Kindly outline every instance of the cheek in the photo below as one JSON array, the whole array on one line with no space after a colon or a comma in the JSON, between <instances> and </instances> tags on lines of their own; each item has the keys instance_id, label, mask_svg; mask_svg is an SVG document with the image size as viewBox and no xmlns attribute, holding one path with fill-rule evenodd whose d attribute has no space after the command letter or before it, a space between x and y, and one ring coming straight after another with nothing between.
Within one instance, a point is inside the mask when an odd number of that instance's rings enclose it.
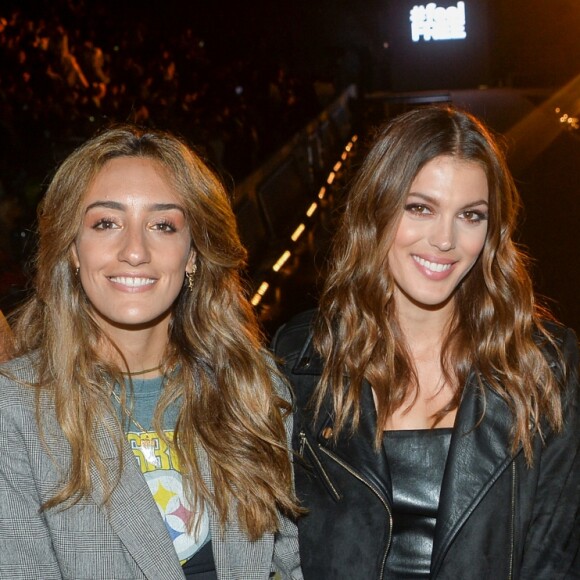
<instances>
[{"instance_id":1,"label":"cheek","mask_svg":"<svg viewBox=\"0 0 580 580\"><path fill-rule=\"evenodd\" d=\"M75 257L75 261L78 262L78 266L86 265L90 258L91 252L88 250L86 241L82 237L78 237L75 243L75 248L73 254Z\"/></svg>"},{"instance_id":2,"label":"cheek","mask_svg":"<svg viewBox=\"0 0 580 580\"><path fill-rule=\"evenodd\" d=\"M189 265L192 261L192 255L189 245L184 245L175 251L175 258L174 262L177 269L185 271Z\"/></svg>"},{"instance_id":3,"label":"cheek","mask_svg":"<svg viewBox=\"0 0 580 580\"><path fill-rule=\"evenodd\" d=\"M486 238L487 229L483 229L482 231L475 232L471 235L465 240L465 249L469 254L473 256L474 260L480 255L482 251L485 244Z\"/></svg>"},{"instance_id":4,"label":"cheek","mask_svg":"<svg viewBox=\"0 0 580 580\"><path fill-rule=\"evenodd\" d=\"M403 248L412 244L422 237L422 230L420 224L414 223L408 223L404 218L397 230L394 242L393 247Z\"/></svg>"},{"instance_id":5,"label":"cheek","mask_svg":"<svg viewBox=\"0 0 580 580\"><path fill-rule=\"evenodd\" d=\"M102 243L95 243L81 236L76 243L76 255L82 269L93 265L103 258L106 252L106 245Z\"/></svg>"}]
</instances>

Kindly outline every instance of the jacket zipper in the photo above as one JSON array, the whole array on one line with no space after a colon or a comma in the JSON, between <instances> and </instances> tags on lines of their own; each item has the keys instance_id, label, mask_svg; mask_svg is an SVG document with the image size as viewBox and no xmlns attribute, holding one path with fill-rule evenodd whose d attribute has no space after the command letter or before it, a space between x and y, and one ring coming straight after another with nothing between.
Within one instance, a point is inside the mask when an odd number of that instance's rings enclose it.
<instances>
[{"instance_id":1,"label":"jacket zipper","mask_svg":"<svg viewBox=\"0 0 580 580\"><path fill-rule=\"evenodd\" d=\"M516 508L515 504L516 496L516 465L515 460L512 463L512 483L511 506L511 538L510 567L509 571L508 580L512 580L513 576L514 559L515 551L515 522Z\"/></svg>"},{"instance_id":2,"label":"jacket zipper","mask_svg":"<svg viewBox=\"0 0 580 580\"><path fill-rule=\"evenodd\" d=\"M329 489L334 496L335 501L340 501L342 498L342 496L333 484L323 467L319 460L310 443L304 431L301 431L299 435L300 440L299 455L304 458L304 451L305 445L308 449L312 458L316 463L319 473L321 474Z\"/></svg>"},{"instance_id":3,"label":"jacket zipper","mask_svg":"<svg viewBox=\"0 0 580 580\"><path fill-rule=\"evenodd\" d=\"M382 561L380 578L384 579L384 572L387 556L391 546L393 522L392 513L388 502L384 499L380 493L371 483L366 480L335 455L320 444L318 446L320 450L326 454L337 463L346 470L353 476L369 488L379 499L384 506L389 516L389 533L388 540Z\"/></svg>"},{"instance_id":4,"label":"jacket zipper","mask_svg":"<svg viewBox=\"0 0 580 580\"><path fill-rule=\"evenodd\" d=\"M304 431L302 430L299 434L300 441L299 452L300 457L304 457L304 450L306 442L306 436Z\"/></svg>"}]
</instances>

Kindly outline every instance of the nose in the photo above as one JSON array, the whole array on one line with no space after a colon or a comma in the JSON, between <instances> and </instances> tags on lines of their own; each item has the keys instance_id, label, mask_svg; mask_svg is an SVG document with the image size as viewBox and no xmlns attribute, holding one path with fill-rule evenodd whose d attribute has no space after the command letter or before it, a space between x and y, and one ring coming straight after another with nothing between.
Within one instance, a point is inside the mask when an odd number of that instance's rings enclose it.
<instances>
[{"instance_id":1,"label":"nose","mask_svg":"<svg viewBox=\"0 0 580 580\"><path fill-rule=\"evenodd\" d=\"M433 226L428 240L431 245L441 251L446 252L455 248L456 242L456 236L454 219L441 217L433 223Z\"/></svg>"},{"instance_id":2,"label":"nose","mask_svg":"<svg viewBox=\"0 0 580 580\"><path fill-rule=\"evenodd\" d=\"M150 252L145 232L141 228L128 226L124 233L118 255L119 260L135 266L146 263L150 260Z\"/></svg>"}]
</instances>

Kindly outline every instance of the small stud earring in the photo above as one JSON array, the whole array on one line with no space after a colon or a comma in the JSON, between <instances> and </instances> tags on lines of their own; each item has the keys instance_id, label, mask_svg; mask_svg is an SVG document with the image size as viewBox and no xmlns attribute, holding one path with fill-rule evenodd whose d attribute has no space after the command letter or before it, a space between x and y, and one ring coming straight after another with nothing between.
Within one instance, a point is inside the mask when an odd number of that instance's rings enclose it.
<instances>
[{"instance_id":1,"label":"small stud earring","mask_svg":"<svg viewBox=\"0 0 580 580\"><path fill-rule=\"evenodd\" d=\"M75 270L75 276L77 277L79 276L80 268L81 267L77 267Z\"/></svg>"}]
</instances>

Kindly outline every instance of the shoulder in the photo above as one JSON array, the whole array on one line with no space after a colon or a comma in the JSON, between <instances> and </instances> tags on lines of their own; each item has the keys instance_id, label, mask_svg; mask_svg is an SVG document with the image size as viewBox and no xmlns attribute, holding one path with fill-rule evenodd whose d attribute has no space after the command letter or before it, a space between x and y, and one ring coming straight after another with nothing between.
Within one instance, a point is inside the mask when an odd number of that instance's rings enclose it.
<instances>
[{"instance_id":1,"label":"shoulder","mask_svg":"<svg viewBox=\"0 0 580 580\"><path fill-rule=\"evenodd\" d=\"M272 384L273 390L276 395L288 403L292 403L292 396L290 388L288 383L284 377L280 373L275 366L272 366L270 373Z\"/></svg>"},{"instance_id":2,"label":"shoulder","mask_svg":"<svg viewBox=\"0 0 580 580\"><path fill-rule=\"evenodd\" d=\"M557 380L562 385L562 406L566 421L571 425L580 421L580 350L577 336L573 330L560 324L551 321L542 323L549 340L544 335L540 345L548 363ZM580 433L577 426L573 428L576 432L575 437L580 439Z\"/></svg>"},{"instance_id":3,"label":"shoulder","mask_svg":"<svg viewBox=\"0 0 580 580\"><path fill-rule=\"evenodd\" d=\"M17 403L28 403L34 400L34 391L33 386L37 379L37 366L36 362L37 358L34 354L32 354L10 360L0 364L0 407L4 408Z\"/></svg>"},{"instance_id":4,"label":"shoulder","mask_svg":"<svg viewBox=\"0 0 580 580\"><path fill-rule=\"evenodd\" d=\"M316 310L309 310L294 317L278 330L272 342L272 348L277 359L280 369L290 382L294 397L295 409L301 409L306 406L320 379L323 368L323 361L314 348L312 342L312 326L317 314Z\"/></svg>"},{"instance_id":5,"label":"shoulder","mask_svg":"<svg viewBox=\"0 0 580 580\"><path fill-rule=\"evenodd\" d=\"M287 381L281 372L274 357L270 351L264 348L262 352L264 360L266 364L269 376L272 392L283 400L288 403L292 403L292 395Z\"/></svg>"},{"instance_id":6,"label":"shoulder","mask_svg":"<svg viewBox=\"0 0 580 580\"><path fill-rule=\"evenodd\" d=\"M311 341L312 337L312 328L317 312L316 310L309 310L296 315L278 329L272 341L272 349L275 355L285 361L295 360L304 349Z\"/></svg>"},{"instance_id":7,"label":"shoulder","mask_svg":"<svg viewBox=\"0 0 580 580\"><path fill-rule=\"evenodd\" d=\"M37 379L36 366L34 357L25 356L0 364L0 437L9 438L13 441L12 437L21 436L28 440L36 439L37 426L36 419L36 395L37 391L34 385ZM43 409L43 416L48 417L51 411L48 404Z\"/></svg>"},{"instance_id":8,"label":"shoulder","mask_svg":"<svg viewBox=\"0 0 580 580\"><path fill-rule=\"evenodd\" d=\"M559 375L563 369L564 374L574 373L578 373L579 355L579 345L577 336L573 330L553 321L542 321L543 333L538 330L536 332L536 339L545 356L548 363Z\"/></svg>"},{"instance_id":9,"label":"shoulder","mask_svg":"<svg viewBox=\"0 0 580 580\"><path fill-rule=\"evenodd\" d=\"M563 349L567 347L572 347L577 349L578 345L578 340L574 330L563 325L558 322L550 320L542 320L541 324L547 334L551 337L558 348Z\"/></svg>"}]
</instances>

